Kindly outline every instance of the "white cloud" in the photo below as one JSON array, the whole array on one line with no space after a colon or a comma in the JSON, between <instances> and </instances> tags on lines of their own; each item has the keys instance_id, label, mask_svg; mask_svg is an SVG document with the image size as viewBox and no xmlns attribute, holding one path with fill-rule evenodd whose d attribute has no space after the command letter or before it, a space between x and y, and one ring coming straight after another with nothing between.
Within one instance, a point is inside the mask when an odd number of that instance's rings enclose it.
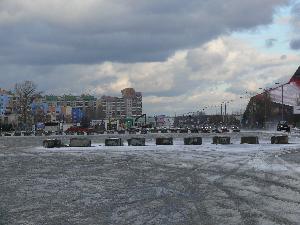
<instances>
[{"instance_id":1,"label":"white cloud","mask_svg":"<svg viewBox=\"0 0 300 225\"><path fill-rule=\"evenodd\" d=\"M298 65L300 57L296 54L288 54L284 55L265 53L240 40L230 37L230 32L252 29L272 22L276 7L287 4L289 0L258 0L248 1L230 0L226 1L218 0L205 1L193 0L185 2L181 0L164 1L158 0L147 1L133 0L71 0L67 1L55 0L0 0L0 45L0 64L1 68L0 81L4 88L13 86L16 81L25 80L34 80L45 93L75 93L91 93L99 96L104 94L119 95L122 88L130 86L144 93L145 112L154 113L166 113L196 111L203 106L218 105L223 101L236 100L231 105L237 108L241 106L240 97L246 90L254 92L259 88L273 85L276 80L288 80ZM298 23L294 16L291 21Z\"/></svg>"},{"instance_id":2,"label":"white cloud","mask_svg":"<svg viewBox=\"0 0 300 225\"><path fill-rule=\"evenodd\" d=\"M197 48L178 52L163 62L137 63L117 63L107 62L97 65L72 65L55 67L49 72L47 68L28 67L23 74L11 78L14 79L34 79L42 89L49 93L58 93L71 92L78 94L88 92L99 96L104 94L119 95L121 89L131 86L144 93L144 111L152 114L159 113L168 113L192 111L197 111L206 106L218 106L224 101L234 100L229 107L238 110L241 105L240 96L245 95L245 91L256 92L261 87L270 87L277 81L288 81L298 66L300 60L300 56L296 54L289 54L284 57L278 54L265 53L258 50L244 42L230 37L220 37ZM7 70L9 74L16 72ZM211 107L211 112L216 109Z\"/></svg>"}]
</instances>

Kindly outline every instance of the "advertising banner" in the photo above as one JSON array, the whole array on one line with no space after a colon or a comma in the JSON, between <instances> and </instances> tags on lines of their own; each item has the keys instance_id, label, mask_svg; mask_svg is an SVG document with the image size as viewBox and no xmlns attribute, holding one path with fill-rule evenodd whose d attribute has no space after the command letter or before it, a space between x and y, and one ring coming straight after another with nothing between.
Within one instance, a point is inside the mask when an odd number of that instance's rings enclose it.
<instances>
[{"instance_id":1,"label":"advertising banner","mask_svg":"<svg viewBox=\"0 0 300 225\"><path fill-rule=\"evenodd\" d=\"M293 114L300 114L300 106L294 106L293 109Z\"/></svg>"}]
</instances>

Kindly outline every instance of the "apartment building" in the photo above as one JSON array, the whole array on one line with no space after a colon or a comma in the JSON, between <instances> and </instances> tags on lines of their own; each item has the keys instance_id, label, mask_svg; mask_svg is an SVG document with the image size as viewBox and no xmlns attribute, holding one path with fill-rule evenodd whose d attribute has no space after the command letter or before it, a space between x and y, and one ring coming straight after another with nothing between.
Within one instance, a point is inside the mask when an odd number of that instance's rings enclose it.
<instances>
[{"instance_id":1,"label":"apartment building","mask_svg":"<svg viewBox=\"0 0 300 225\"><path fill-rule=\"evenodd\" d=\"M64 121L70 123L76 123L80 122L83 116L93 114L90 112L97 112L101 106L98 101L96 97L89 95L83 95L79 96L69 95L58 96L52 95L47 95L43 97L40 105L43 106L44 110L47 115L46 117L46 121Z\"/></svg>"},{"instance_id":2,"label":"apartment building","mask_svg":"<svg viewBox=\"0 0 300 225\"><path fill-rule=\"evenodd\" d=\"M106 119L113 118L119 118L136 117L140 115L142 115L142 94L141 92L137 92L132 88L126 88L122 90L121 91L122 97L102 96L101 99L101 104L103 107L103 111L104 109Z\"/></svg>"}]
</instances>

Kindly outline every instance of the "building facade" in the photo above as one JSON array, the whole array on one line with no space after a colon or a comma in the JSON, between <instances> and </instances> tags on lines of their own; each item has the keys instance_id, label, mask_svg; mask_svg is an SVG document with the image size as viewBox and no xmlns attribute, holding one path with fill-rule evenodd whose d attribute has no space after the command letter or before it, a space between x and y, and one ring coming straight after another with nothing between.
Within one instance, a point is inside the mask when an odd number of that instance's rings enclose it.
<instances>
[{"instance_id":1,"label":"building facade","mask_svg":"<svg viewBox=\"0 0 300 225\"><path fill-rule=\"evenodd\" d=\"M16 97L10 92L3 89L0 89L0 123L3 124L17 124L18 116L15 105L16 105Z\"/></svg>"},{"instance_id":2,"label":"building facade","mask_svg":"<svg viewBox=\"0 0 300 225\"><path fill-rule=\"evenodd\" d=\"M47 95L35 100L32 104L32 108L33 114L35 118L35 122L57 122L76 123L80 123L84 117L87 117L87 120L96 119L102 116L102 108L100 102L96 97L88 95L75 96L71 95L56 96L54 95Z\"/></svg>"},{"instance_id":3,"label":"building facade","mask_svg":"<svg viewBox=\"0 0 300 225\"><path fill-rule=\"evenodd\" d=\"M0 115L3 116L8 113L7 112L8 110L11 97L8 92L2 89L0 89Z\"/></svg>"},{"instance_id":4,"label":"building facade","mask_svg":"<svg viewBox=\"0 0 300 225\"><path fill-rule=\"evenodd\" d=\"M242 124L247 127L270 128L276 126L278 122L282 120L287 121L291 124L295 125L300 126L300 110L296 110L300 107L300 66L287 83L278 86L274 88L267 89L251 98L243 115Z\"/></svg>"},{"instance_id":5,"label":"building facade","mask_svg":"<svg viewBox=\"0 0 300 225\"><path fill-rule=\"evenodd\" d=\"M121 91L122 97L103 96L98 99L94 96L88 95L74 96L76 95L61 95L63 96L49 95L42 96L37 94L29 105L31 111L29 114L30 123L34 124L52 122L58 122L78 124L79 123L88 123L93 120L104 120L106 119L110 121L119 119L134 118L142 115L142 92L137 92L132 88L126 88ZM18 125L21 121L18 121L20 116L19 101L17 97L13 93L0 89L0 116L1 122L9 123Z\"/></svg>"},{"instance_id":6,"label":"building facade","mask_svg":"<svg viewBox=\"0 0 300 225\"><path fill-rule=\"evenodd\" d=\"M102 96L101 99L101 104L105 113L105 117L106 119L113 118L121 118L136 117L142 115L142 94L141 92L137 92L132 88L126 88L122 90L121 89L122 97Z\"/></svg>"}]
</instances>

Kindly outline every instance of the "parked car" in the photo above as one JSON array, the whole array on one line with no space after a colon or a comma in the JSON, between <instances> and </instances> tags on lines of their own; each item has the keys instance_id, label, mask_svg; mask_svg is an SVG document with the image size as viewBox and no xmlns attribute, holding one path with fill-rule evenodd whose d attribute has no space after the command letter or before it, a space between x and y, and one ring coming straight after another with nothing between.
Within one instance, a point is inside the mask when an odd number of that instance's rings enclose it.
<instances>
[{"instance_id":1,"label":"parked car","mask_svg":"<svg viewBox=\"0 0 300 225\"><path fill-rule=\"evenodd\" d=\"M178 133L178 129L176 128L171 128L170 131L172 133Z\"/></svg>"},{"instance_id":2,"label":"parked car","mask_svg":"<svg viewBox=\"0 0 300 225\"><path fill-rule=\"evenodd\" d=\"M210 133L211 129L211 127L207 125L205 125L201 127L201 132L204 133Z\"/></svg>"},{"instance_id":3,"label":"parked car","mask_svg":"<svg viewBox=\"0 0 300 225\"><path fill-rule=\"evenodd\" d=\"M46 131L43 133L47 136L53 135L51 134L54 132L51 131Z\"/></svg>"},{"instance_id":4,"label":"parked car","mask_svg":"<svg viewBox=\"0 0 300 225\"><path fill-rule=\"evenodd\" d=\"M119 130L118 129L118 134L125 134L125 130L123 129Z\"/></svg>"},{"instance_id":5,"label":"parked car","mask_svg":"<svg viewBox=\"0 0 300 225\"><path fill-rule=\"evenodd\" d=\"M166 128L161 128L160 131L162 133L168 133L168 129Z\"/></svg>"},{"instance_id":6,"label":"parked car","mask_svg":"<svg viewBox=\"0 0 300 225\"><path fill-rule=\"evenodd\" d=\"M221 133L220 129L218 127L214 127L212 130L213 133Z\"/></svg>"},{"instance_id":7,"label":"parked car","mask_svg":"<svg viewBox=\"0 0 300 225\"><path fill-rule=\"evenodd\" d=\"M148 132L146 128L142 128L141 130L141 134L147 134L147 132Z\"/></svg>"},{"instance_id":8,"label":"parked car","mask_svg":"<svg viewBox=\"0 0 300 225\"><path fill-rule=\"evenodd\" d=\"M290 132L290 128L287 121L280 121L277 126L277 131L284 131L282 130L289 132Z\"/></svg>"},{"instance_id":9,"label":"parked car","mask_svg":"<svg viewBox=\"0 0 300 225\"><path fill-rule=\"evenodd\" d=\"M113 130L107 130L106 133L109 134L114 134L116 132Z\"/></svg>"},{"instance_id":10,"label":"parked car","mask_svg":"<svg viewBox=\"0 0 300 225\"><path fill-rule=\"evenodd\" d=\"M154 128L151 128L150 132L153 133L158 133L158 129Z\"/></svg>"},{"instance_id":11,"label":"parked car","mask_svg":"<svg viewBox=\"0 0 300 225\"><path fill-rule=\"evenodd\" d=\"M199 133L199 130L196 128L192 128L191 131L191 133Z\"/></svg>"},{"instance_id":12,"label":"parked car","mask_svg":"<svg viewBox=\"0 0 300 225\"><path fill-rule=\"evenodd\" d=\"M188 133L189 129L187 128L180 128L180 131L178 132L183 133Z\"/></svg>"},{"instance_id":13,"label":"parked car","mask_svg":"<svg viewBox=\"0 0 300 225\"><path fill-rule=\"evenodd\" d=\"M222 126L221 128L221 132L224 133L225 132L229 132L229 128L228 130L227 126Z\"/></svg>"},{"instance_id":14,"label":"parked car","mask_svg":"<svg viewBox=\"0 0 300 225\"><path fill-rule=\"evenodd\" d=\"M131 128L129 128L127 129L129 134L136 134L137 133L137 129L133 127Z\"/></svg>"},{"instance_id":15,"label":"parked car","mask_svg":"<svg viewBox=\"0 0 300 225\"><path fill-rule=\"evenodd\" d=\"M15 136L21 136L21 131L16 131L12 134Z\"/></svg>"},{"instance_id":16,"label":"parked car","mask_svg":"<svg viewBox=\"0 0 300 225\"><path fill-rule=\"evenodd\" d=\"M234 125L232 126L231 127L232 132L240 132L240 128L237 126Z\"/></svg>"}]
</instances>

